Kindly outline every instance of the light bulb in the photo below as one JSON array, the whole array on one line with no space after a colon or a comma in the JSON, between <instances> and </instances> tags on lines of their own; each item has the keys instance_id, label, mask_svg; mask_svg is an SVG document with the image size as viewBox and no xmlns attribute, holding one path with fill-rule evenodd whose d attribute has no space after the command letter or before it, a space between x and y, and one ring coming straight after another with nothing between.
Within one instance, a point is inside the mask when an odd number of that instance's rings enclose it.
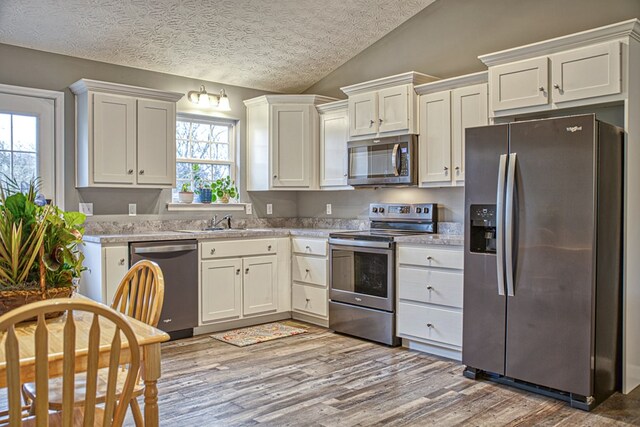
<instances>
[{"instance_id":1,"label":"light bulb","mask_svg":"<svg viewBox=\"0 0 640 427\"><path fill-rule=\"evenodd\" d=\"M205 107L209 107L210 103L210 99L208 93L205 92L200 94L198 100L198 105Z\"/></svg>"},{"instance_id":2,"label":"light bulb","mask_svg":"<svg viewBox=\"0 0 640 427\"><path fill-rule=\"evenodd\" d=\"M224 90L225 89L222 89L219 96L218 107L219 110L226 111L231 111L229 99Z\"/></svg>"}]
</instances>

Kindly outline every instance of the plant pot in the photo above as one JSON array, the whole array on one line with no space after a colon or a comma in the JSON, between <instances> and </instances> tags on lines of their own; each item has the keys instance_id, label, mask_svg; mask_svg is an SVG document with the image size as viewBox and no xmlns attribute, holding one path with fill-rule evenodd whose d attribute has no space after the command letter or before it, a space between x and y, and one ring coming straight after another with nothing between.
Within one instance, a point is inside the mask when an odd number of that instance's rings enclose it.
<instances>
[{"instance_id":1,"label":"plant pot","mask_svg":"<svg viewBox=\"0 0 640 427\"><path fill-rule=\"evenodd\" d=\"M219 197L219 201L222 203L229 203L229 196L228 194L224 194L220 199Z\"/></svg>"},{"instance_id":2,"label":"plant pot","mask_svg":"<svg viewBox=\"0 0 640 427\"><path fill-rule=\"evenodd\" d=\"M200 203L211 203L212 197L212 190L210 189L201 189L199 195L199 199Z\"/></svg>"},{"instance_id":3,"label":"plant pot","mask_svg":"<svg viewBox=\"0 0 640 427\"><path fill-rule=\"evenodd\" d=\"M179 192L179 199L178 199L180 203L192 203L194 199L194 193L192 192Z\"/></svg>"},{"instance_id":4,"label":"plant pot","mask_svg":"<svg viewBox=\"0 0 640 427\"><path fill-rule=\"evenodd\" d=\"M76 286L68 286L70 287L50 288L46 289L44 293L39 289L27 290L4 290L0 291L0 316L14 309L33 302L41 301L46 299L61 298L68 298L72 296L76 289ZM46 318L52 318L57 317L63 314L63 312L54 312L46 315Z\"/></svg>"}]
</instances>

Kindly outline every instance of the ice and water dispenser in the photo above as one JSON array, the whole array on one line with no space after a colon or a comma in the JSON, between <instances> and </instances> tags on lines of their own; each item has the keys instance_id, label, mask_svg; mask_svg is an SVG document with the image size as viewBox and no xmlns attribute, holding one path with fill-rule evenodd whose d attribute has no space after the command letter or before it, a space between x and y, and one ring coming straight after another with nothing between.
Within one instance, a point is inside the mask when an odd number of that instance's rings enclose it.
<instances>
[{"instance_id":1,"label":"ice and water dispenser","mask_svg":"<svg viewBox=\"0 0 640 427\"><path fill-rule=\"evenodd\" d=\"M496 205L470 205L470 252L477 253L496 253Z\"/></svg>"}]
</instances>

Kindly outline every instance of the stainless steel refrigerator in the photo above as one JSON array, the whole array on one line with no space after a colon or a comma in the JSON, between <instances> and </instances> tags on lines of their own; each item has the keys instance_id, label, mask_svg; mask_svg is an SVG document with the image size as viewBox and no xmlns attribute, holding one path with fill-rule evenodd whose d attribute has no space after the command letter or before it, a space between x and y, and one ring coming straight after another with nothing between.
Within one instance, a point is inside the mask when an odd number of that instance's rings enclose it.
<instances>
[{"instance_id":1,"label":"stainless steel refrigerator","mask_svg":"<svg viewBox=\"0 0 640 427\"><path fill-rule=\"evenodd\" d=\"M466 129L465 230L463 351L464 374L471 378L483 377L560 398L581 409L590 410L618 388L620 348L620 310L623 138L621 129L597 120L594 115L580 115Z\"/></svg>"}]
</instances>

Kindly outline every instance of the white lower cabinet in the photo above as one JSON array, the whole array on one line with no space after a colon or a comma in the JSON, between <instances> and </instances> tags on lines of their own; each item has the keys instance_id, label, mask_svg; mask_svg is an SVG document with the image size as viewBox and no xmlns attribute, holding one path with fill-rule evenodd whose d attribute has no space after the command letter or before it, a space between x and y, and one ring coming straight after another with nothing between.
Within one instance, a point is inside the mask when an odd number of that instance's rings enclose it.
<instances>
[{"instance_id":1,"label":"white lower cabinet","mask_svg":"<svg viewBox=\"0 0 640 427\"><path fill-rule=\"evenodd\" d=\"M260 314L277 310L278 305L277 266L276 257L272 255L268 256L246 258L242 260L243 274L243 315L249 315Z\"/></svg>"},{"instance_id":2,"label":"white lower cabinet","mask_svg":"<svg viewBox=\"0 0 640 427\"><path fill-rule=\"evenodd\" d=\"M327 239L313 238L304 238L292 237L292 260L291 264L292 278L292 315L294 319L302 320L322 326L328 326L328 280L329 268L327 254Z\"/></svg>"},{"instance_id":3,"label":"white lower cabinet","mask_svg":"<svg viewBox=\"0 0 640 427\"><path fill-rule=\"evenodd\" d=\"M463 248L458 246L435 246L400 244L398 252L398 264L397 268L398 286L397 321L397 333L410 348L454 359L460 360L462 347L463 285Z\"/></svg>"},{"instance_id":4,"label":"white lower cabinet","mask_svg":"<svg viewBox=\"0 0 640 427\"><path fill-rule=\"evenodd\" d=\"M86 269L81 275L79 287L80 293L98 302L108 305L110 305L121 280L126 274L129 268L129 251L128 244L111 245L107 245L91 242L86 242L81 246L81 250L85 257L84 265Z\"/></svg>"},{"instance_id":5,"label":"white lower cabinet","mask_svg":"<svg viewBox=\"0 0 640 427\"><path fill-rule=\"evenodd\" d=\"M202 282L201 291L202 310L201 315L202 322L206 322L227 319L239 318L242 314L242 260L237 258L206 261L201 262L201 278Z\"/></svg>"}]
</instances>

